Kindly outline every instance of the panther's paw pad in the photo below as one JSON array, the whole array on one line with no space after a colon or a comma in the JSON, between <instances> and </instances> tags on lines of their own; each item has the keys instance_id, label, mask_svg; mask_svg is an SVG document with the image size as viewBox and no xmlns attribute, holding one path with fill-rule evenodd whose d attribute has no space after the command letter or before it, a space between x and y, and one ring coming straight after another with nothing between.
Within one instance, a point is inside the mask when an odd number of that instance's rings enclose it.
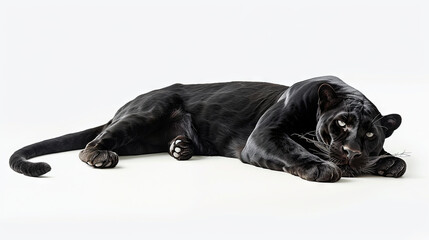
<instances>
[{"instance_id":1,"label":"panther's paw pad","mask_svg":"<svg viewBox=\"0 0 429 240\"><path fill-rule=\"evenodd\" d=\"M178 160L187 160L191 158L193 154L193 147L192 142L189 138L185 137L187 136L179 135L170 142L169 153L171 156Z\"/></svg>"}]
</instances>

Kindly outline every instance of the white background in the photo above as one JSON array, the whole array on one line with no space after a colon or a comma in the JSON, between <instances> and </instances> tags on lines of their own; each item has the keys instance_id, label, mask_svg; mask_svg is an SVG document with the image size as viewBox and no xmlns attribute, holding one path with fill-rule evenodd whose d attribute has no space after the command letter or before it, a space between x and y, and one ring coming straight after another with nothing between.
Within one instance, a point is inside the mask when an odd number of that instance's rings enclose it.
<instances>
[{"instance_id":1,"label":"white background","mask_svg":"<svg viewBox=\"0 0 429 240\"><path fill-rule=\"evenodd\" d=\"M423 1L260 1L216 1L212 3L200 1L0 1L0 134L0 239L119 239L308 239L426 239L429 233L427 111L429 88L429 8ZM409 167L404 177L397 179L377 177L345 178L334 184L311 183L285 173L270 171L242 164L239 160L217 157L196 157L189 161L179 163L165 154L122 158L114 170L95 170L80 162L77 151L40 157L36 160L48 162L54 169L42 178L32 178L17 174L8 168L8 160L13 151L30 143L99 125L108 121L119 107L139 94L174 83L198 83L237 80L267 81L289 85L298 81L322 75L336 75L363 92L377 105L382 113L400 113L403 117L403 124L386 143L386 149L393 153L410 152L412 156L405 158Z\"/></svg>"}]
</instances>

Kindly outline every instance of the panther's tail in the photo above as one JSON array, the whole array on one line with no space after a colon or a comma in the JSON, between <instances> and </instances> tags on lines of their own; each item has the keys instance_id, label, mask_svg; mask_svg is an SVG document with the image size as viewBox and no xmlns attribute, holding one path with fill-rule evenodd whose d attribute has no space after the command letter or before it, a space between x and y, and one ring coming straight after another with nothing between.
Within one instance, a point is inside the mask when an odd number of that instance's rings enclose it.
<instances>
[{"instance_id":1,"label":"panther's tail","mask_svg":"<svg viewBox=\"0 0 429 240\"><path fill-rule=\"evenodd\" d=\"M47 140L30 145L22 148L13 153L9 161L10 167L17 172L28 176L37 177L49 172L52 168L47 163L41 162L35 163L27 161L28 159L43 155L73 150L83 149L87 143L94 139L103 129L106 126L104 125L98 127L75 133L68 134L63 136Z\"/></svg>"}]
</instances>

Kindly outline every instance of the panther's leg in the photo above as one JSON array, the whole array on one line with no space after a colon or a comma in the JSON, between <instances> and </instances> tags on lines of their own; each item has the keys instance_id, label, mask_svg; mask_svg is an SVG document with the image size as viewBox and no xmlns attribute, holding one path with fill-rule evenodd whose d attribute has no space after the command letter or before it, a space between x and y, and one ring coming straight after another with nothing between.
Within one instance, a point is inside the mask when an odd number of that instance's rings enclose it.
<instances>
[{"instance_id":1,"label":"panther's leg","mask_svg":"<svg viewBox=\"0 0 429 240\"><path fill-rule=\"evenodd\" d=\"M287 112L283 106L283 103L279 103L270 108L266 113L259 121L256 127L250 136L242 152L240 158L244 163L248 163L260 167L276 170L282 170L298 176L306 180L324 182L333 182L338 181L341 177L341 171L334 163L326 161L311 153L301 145L299 144L286 134L288 125Z\"/></svg>"},{"instance_id":2,"label":"panther's leg","mask_svg":"<svg viewBox=\"0 0 429 240\"><path fill-rule=\"evenodd\" d=\"M143 117L132 115L116 122L110 125L95 138L95 139L88 143L84 150L80 152L79 156L82 161L96 168L112 168L116 166L118 162L118 157L116 150L121 148L141 137L147 134L152 130L158 127L156 123L149 121Z\"/></svg>"},{"instance_id":3,"label":"panther's leg","mask_svg":"<svg viewBox=\"0 0 429 240\"><path fill-rule=\"evenodd\" d=\"M110 168L115 167L118 162L118 153L122 155L130 155L147 153L152 152L159 152L167 147L159 148L160 145L165 146L168 140L158 136L168 132L167 128L172 120L172 113L176 109L181 109L181 98L176 94L170 94L170 92L157 91L159 92L142 95L129 103L119 110L111 122L95 139L88 143L86 147L79 155L80 159L84 162L96 168ZM149 146L140 146L145 144ZM161 134L154 134L159 132Z\"/></svg>"},{"instance_id":4,"label":"panther's leg","mask_svg":"<svg viewBox=\"0 0 429 240\"><path fill-rule=\"evenodd\" d=\"M178 160L186 160L190 159L193 155L195 151L198 151L199 147L199 140L193 126L191 114L185 112L181 110L174 111L174 121L172 124L172 132L174 138L168 142L169 149L168 152L174 158Z\"/></svg>"},{"instance_id":5,"label":"panther's leg","mask_svg":"<svg viewBox=\"0 0 429 240\"><path fill-rule=\"evenodd\" d=\"M307 151L307 150L297 143L287 135L278 138L271 136L267 133L263 133L256 138L251 135L246 145L241 154L241 159L244 163L248 163L256 166L279 171L284 171L300 177L307 180L322 182L333 182L338 181L341 177L341 171L334 163L323 160Z\"/></svg>"}]
</instances>

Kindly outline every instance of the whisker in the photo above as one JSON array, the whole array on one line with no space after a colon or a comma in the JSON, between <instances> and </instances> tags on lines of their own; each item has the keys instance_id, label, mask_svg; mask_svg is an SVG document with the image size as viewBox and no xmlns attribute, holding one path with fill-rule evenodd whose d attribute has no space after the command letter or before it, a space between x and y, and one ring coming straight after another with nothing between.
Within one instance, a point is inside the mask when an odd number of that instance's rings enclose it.
<instances>
[{"instance_id":1,"label":"whisker","mask_svg":"<svg viewBox=\"0 0 429 240\"><path fill-rule=\"evenodd\" d=\"M312 143L317 147L321 149L322 150L330 151L329 150L329 145L323 142L319 141L318 140L309 138L304 135L298 134L292 134L292 136L296 136L307 141L307 142Z\"/></svg>"},{"instance_id":2,"label":"whisker","mask_svg":"<svg viewBox=\"0 0 429 240\"><path fill-rule=\"evenodd\" d=\"M360 171L363 173L374 173L376 169L375 168L376 163L382 158L393 157L391 156L400 158L404 157L408 157L412 154L409 152L404 151L400 153L390 154L385 154L377 156L368 157L366 161L367 162L365 168L361 169Z\"/></svg>"},{"instance_id":3,"label":"whisker","mask_svg":"<svg viewBox=\"0 0 429 240\"><path fill-rule=\"evenodd\" d=\"M382 128L386 130L388 130L388 128L379 124L375 125L374 123L374 125Z\"/></svg>"},{"instance_id":4,"label":"whisker","mask_svg":"<svg viewBox=\"0 0 429 240\"><path fill-rule=\"evenodd\" d=\"M404 150L404 151L400 153L396 153L392 154L392 156L400 158L405 157L409 157L411 156L411 152L408 152Z\"/></svg>"},{"instance_id":5,"label":"whisker","mask_svg":"<svg viewBox=\"0 0 429 240\"><path fill-rule=\"evenodd\" d=\"M372 122L371 120L371 125L375 123L376 122L377 122L382 119L383 116L379 113L373 118Z\"/></svg>"},{"instance_id":6,"label":"whisker","mask_svg":"<svg viewBox=\"0 0 429 240\"><path fill-rule=\"evenodd\" d=\"M296 136L308 142L308 143L312 143L318 149L311 149L314 154L319 156L320 157L325 159L328 160L331 158L330 153L330 148L329 144L327 144L316 139L314 139L315 135L315 131L311 131L313 132L305 133L304 135L298 134L292 134L292 136ZM313 136L313 138L306 137L306 135Z\"/></svg>"}]
</instances>

